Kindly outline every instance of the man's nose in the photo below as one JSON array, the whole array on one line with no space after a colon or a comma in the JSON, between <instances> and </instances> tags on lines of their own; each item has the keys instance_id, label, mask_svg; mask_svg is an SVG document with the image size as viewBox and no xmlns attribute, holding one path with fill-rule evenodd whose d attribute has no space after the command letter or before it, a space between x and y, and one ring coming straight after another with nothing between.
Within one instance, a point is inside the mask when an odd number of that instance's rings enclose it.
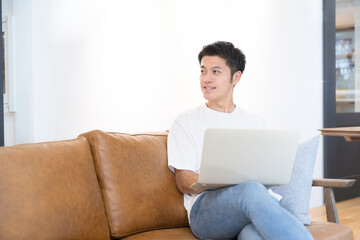
<instances>
[{"instance_id":1,"label":"man's nose","mask_svg":"<svg viewBox=\"0 0 360 240\"><path fill-rule=\"evenodd\" d=\"M212 80L211 76L207 75L205 75L203 81L206 82L211 82Z\"/></svg>"}]
</instances>

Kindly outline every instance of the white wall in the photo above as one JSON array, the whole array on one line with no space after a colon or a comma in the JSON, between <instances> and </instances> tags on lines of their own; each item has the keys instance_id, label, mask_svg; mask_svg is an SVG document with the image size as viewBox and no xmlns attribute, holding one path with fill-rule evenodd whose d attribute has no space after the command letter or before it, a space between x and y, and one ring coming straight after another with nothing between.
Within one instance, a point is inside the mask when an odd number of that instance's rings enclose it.
<instances>
[{"instance_id":1,"label":"white wall","mask_svg":"<svg viewBox=\"0 0 360 240\"><path fill-rule=\"evenodd\" d=\"M237 0L170 0L134 0L130 1L112 0L97 1L93 0L13 0L13 14L16 20L17 102L15 117L16 143L47 141L75 138L78 134L95 129L110 131L133 132L169 129L173 120L180 112L204 103L198 84L199 69L197 55L203 45L219 40L231 41L245 52L248 62L243 77L235 95L235 102L239 106L262 115L270 128L295 128L301 131L301 141L319 133L315 130L322 127L322 0L259 0L255 1ZM322 177L322 146L320 146L315 173L316 177ZM321 189L313 193L311 206L322 204Z\"/></svg>"}]
</instances>

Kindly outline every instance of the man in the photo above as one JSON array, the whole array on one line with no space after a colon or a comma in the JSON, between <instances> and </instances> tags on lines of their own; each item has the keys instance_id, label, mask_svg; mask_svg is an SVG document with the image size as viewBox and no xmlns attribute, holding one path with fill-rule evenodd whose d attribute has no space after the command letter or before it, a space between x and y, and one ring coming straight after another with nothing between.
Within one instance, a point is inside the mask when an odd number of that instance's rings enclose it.
<instances>
[{"instance_id":1,"label":"man","mask_svg":"<svg viewBox=\"0 0 360 240\"><path fill-rule=\"evenodd\" d=\"M195 236L201 239L221 239L232 238L252 240L257 239L274 239L278 240L313 239L311 235L299 221L285 209L281 207L278 200L270 194L262 184L254 182L249 182L221 189L205 191L196 191L188 187L198 180L204 133L207 128L265 128L264 121L257 115L244 111L235 105L233 99L233 92L235 87L241 79L246 63L245 56L240 49L234 47L233 43L225 42L216 42L204 47L198 56L200 67L200 86L204 97L207 101L205 105L188 111L180 115L173 124L170 130L168 138L168 164L170 169L175 172L175 178L178 189L184 194L184 206L187 211L190 225Z\"/></svg>"}]
</instances>

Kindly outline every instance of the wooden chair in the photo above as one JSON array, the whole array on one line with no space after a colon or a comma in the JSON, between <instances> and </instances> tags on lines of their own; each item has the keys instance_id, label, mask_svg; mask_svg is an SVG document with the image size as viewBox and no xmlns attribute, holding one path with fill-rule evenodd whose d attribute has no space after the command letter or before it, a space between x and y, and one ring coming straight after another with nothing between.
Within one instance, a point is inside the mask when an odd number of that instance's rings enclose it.
<instances>
[{"instance_id":1,"label":"wooden chair","mask_svg":"<svg viewBox=\"0 0 360 240\"><path fill-rule=\"evenodd\" d=\"M355 179L314 179L312 186L317 187L323 187L327 219L327 222L311 222L311 225L307 227L312 234L315 240L353 240L354 238L353 232L351 228L345 225L341 225L339 219L334 195L333 188L345 188L350 187L355 184Z\"/></svg>"}]
</instances>

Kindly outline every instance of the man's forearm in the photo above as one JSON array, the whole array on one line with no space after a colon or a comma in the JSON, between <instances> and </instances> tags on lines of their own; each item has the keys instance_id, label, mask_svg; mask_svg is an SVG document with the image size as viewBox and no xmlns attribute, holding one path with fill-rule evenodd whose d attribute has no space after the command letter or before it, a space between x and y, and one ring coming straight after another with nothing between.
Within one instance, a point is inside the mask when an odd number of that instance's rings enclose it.
<instances>
[{"instance_id":1,"label":"man's forearm","mask_svg":"<svg viewBox=\"0 0 360 240\"><path fill-rule=\"evenodd\" d=\"M175 178L177 186L180 191L185 194L191 193L192 194L197 194L202 192L206 190L195 190L188 187L199 179L199 174L189 170L176 170L175 174Z\"/></svg>"}]
</instances>

